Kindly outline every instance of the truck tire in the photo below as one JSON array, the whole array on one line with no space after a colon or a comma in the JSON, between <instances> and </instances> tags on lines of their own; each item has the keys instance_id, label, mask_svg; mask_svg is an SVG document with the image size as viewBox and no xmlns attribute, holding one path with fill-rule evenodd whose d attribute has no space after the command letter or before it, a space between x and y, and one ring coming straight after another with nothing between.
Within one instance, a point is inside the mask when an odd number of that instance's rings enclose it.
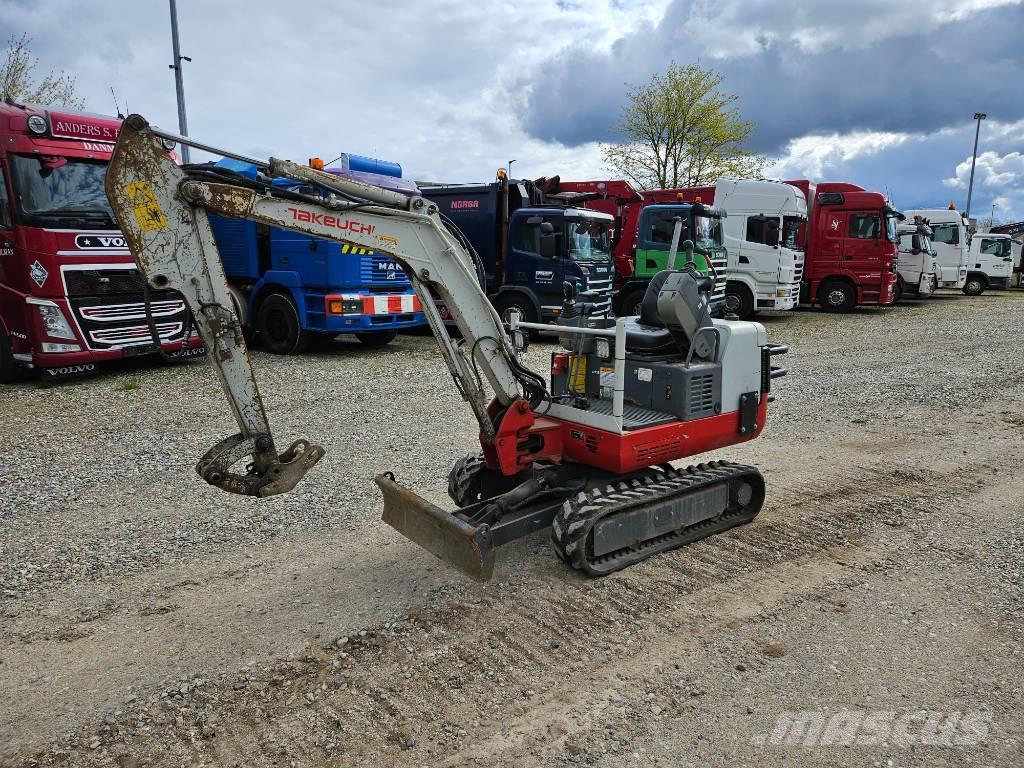
<instances>
[{"instance_id":1,"label":"truck tire","mask_svg":"<svg viewBox=\"0 0 1024 768\"><path fill-rule=\"evenodd\" d=\"M291 298L279 293L273 293L263 299L256 310L255 327L265 347L274 354L287 355L301 354L309 349L314 335L302 328L297 308Z\"/></svg>"},{"instance_id":2,"label":"truck tire","mask_svg":"<svg viewBox=\"0 0 1024 768\"><path fill-rule=\"evenodd\" d=\"M539 319L536 309L527 296L517 293L510 293L497 298L494 302L494 307L505 324L509 323L512 310L518 310L522 322L538 323Z\"/></svg>"},{"instance_id":3,"label":"truck tire","mask_svg":"<svg viewBox=\"0 0 1024 768\"><path fill-rule=\"evenodd\" d=\"M397 331L386 331L364 332L354 334L356 338L363 344L369 347L374 348L382 347L387 345L397 337Z\"/></svg>"},{"instance_id":4,"label":"truck tire","mask_svg":"<svg viewBox=\"0 0 1024 768\"><path fill-rule=\"evenodd\" d=\"M741 320L746 320L755 313L755 300L750 290L745 284L731 281L727 283L722 314L734 314Z\"/></svg>"},{"instance_id":5,"label":"truck tire","mask_svg":"<svg viewBox=\"0 0 1024 768\"><path fill-rule=\"evenodd\" d=\"M644 297L646 293L646 289L636 288L627 292L622 298L620 305L622 311L620 316L627 317L639 316Z\"/></svg>"},{"instance_id":6,"label":"truck tire","mask_svg":"<svg viewBox=\"0 0 1024 768\"><path fill-rule=\"evenodd\" d=\"M856 292L852 285L842 280L827 280L820 287L818 293L818 304L822 311L833 313L846 313L853 310L857 302Z\"/></svg>"},{"instance_id":7,"label":"truck tire","mask_svg":"<svg viewBox=\"0 0 1024 768\"><path fill-rule=\"evenodd\" d=\"M905 284L902 276L898 276L896 285L894 293L893 303L899 302L903 298L905 289Z\"/></svg>"},{"instance_id":8,"label":"truck tire","mask_svg":"<svg viewBox=\"0 0 1024 768\"><path fill-rule=\"evenodd\" d=\"M987 282L983 276L976 274L969 274L962 290L965 295L972 296L978 296L982 294L987 287Z\"/></svg>"}]
</instances>

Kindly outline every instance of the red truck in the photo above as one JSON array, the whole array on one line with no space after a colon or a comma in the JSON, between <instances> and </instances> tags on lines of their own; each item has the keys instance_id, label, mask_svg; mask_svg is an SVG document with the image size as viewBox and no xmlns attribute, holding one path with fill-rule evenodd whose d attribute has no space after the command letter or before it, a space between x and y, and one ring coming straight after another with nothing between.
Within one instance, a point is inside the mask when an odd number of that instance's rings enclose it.
<instances>
[{"instance_id":1,"label":"red truck","mask_svg":"<svg viewBox=\"0 0 1024 768\"><path fill-rule=\"evenodd\" d=\"M202 353L201 340L191 330L188 310L180 296L169 292L151 292L148 319L143 283L104 193L104 177L121 121L102 116L0 102L0 382L9 382L37 370L45 380L90 372L102 361L158 351L148 321L153 320L164 352L186 356Z\"/></svg>"},{"instance_id":2,"label":"red truck","mask_svg":"<svg viewBox=\"0 0 1024 768\"><path fill-rule=\"evenodd\" d=\"M896 233L897 222L905 217L891 206L883 195L850 183L832 182L815 184L807 180L786 181L802 191L807 200L808 222L798 234L798 244L804 246L805 258L801 296L801 304L817 304L823 311L848 312L858 305L888 305L893 303L897 281L898 237Z\"/></svg>"}]
</instances>

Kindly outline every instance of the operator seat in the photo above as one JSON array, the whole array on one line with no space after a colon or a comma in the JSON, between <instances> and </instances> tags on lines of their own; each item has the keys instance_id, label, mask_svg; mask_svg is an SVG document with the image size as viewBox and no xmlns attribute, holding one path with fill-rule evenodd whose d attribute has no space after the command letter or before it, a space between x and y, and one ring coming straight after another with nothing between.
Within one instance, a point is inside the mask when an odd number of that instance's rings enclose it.
<instances>
[{"instance_id":1,"label":"operator seat","mask_svg":"<svg viewBox=\"0 0 1024 768\"><path fill-rule=\"evenodd\" d=\"M659 296L667 280L684 270L662 270L656 274L646 289L639 317L626 319L626 353L653 356L684 354L688 351L689 339L677 338L682 335L678 331L674 334L667 326L658 309ZM697 287L702 293L709 294L714 282L707 277L697 277Z\"/></svg>"}]
</instances>

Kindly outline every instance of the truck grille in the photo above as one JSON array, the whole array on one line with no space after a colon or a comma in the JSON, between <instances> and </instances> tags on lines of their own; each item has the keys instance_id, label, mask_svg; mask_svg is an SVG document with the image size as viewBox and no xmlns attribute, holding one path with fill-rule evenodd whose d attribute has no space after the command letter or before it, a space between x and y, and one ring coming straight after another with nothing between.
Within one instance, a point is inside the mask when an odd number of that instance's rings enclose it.
<instances>
[{"instance_id":1,"label":"truck grille","mask_svg":"<svg viewBox=\"0 0 1024 768\"><path fill-rule=\"evenodd\" d=\"M723 253L710 260L717 276L711 296L712 305L713 303L724 301L726 291L727 275L727 255Z\"/></svg>"},{"instance_id":2,"label":"truck grille","mask_svg":"<svg viewBox=\"0 0 1024 768\"><path fill-rule=\"evenodd\" d=\"M794 282L798 287L801 282L804 268L804 254L797 252L798 259L794 266Z\"/></svg>"},{"instance_id":3,"label":"truck grille","mask_svg":"<svg viewBox=\"0 0 1024 768\"><path fill-rule=\"evenodd\" d=\"M90 348L96 350L107 350L152 344L151 334L147 322L144 295L139 292L113 294L71 295L69 301L74 317ZM190 326L188 309L181 295L173 291L153 291L150 296L152 315L162 342L176 342L181 340L186 326ZM71 275L81 273L68 271L69 286ZM78 287L88 284L85 280L80 280ZM126 280L119 285L128 285ZM102 284L110 286L114 282Z\"/></svg>"},{"instance_id":4,"label":"truck grille","mask_svg":"<svg viewBox=\"0 0 1024 768\"><path fill-rule=\"evenodd\" d=\"M79 296L102 296L129 293L141 293L144 289L143 279L139 272L134 268L122 269L80 270L67 270L63 273L68 297Z\"/></svg>"},{"instance_id":5,"label":"truck grille","mask_svg":"<svg viewBox=\"0 0 1024 768\"><path fill-rule=\"evenodd\" d=\"M595 302L597 315L607 317L611 317L612 289L612 281L610 277L600 278L588 278L587 283L587 290L595 292L601 297Z\"/></svg>"},{"instance_id":6,"label":"truck grille","mask_svg":"<svg viewBox=\"0 0 1024 768\"><path fill-rule=\"evenodd\" d=\"M402 269L389 256L372 254L360 256L360 282L365 285L380 284L387 284L389 291L398 286L405 287L410 285L408 278Z\"/></svg>"},{"instance_id":7,"label":"truck grille","mask_svg":"<svg viewBox=\"0 0 1024 768\"><path fill-rule=\"evenodd\" d=\"M101 348L124 347L152 343L152 338L150 330L146 324L128 327L112 328L89 331L89 338L90 346L94 348ZM179 322L157 323L156 327L162 342L170 342L181 338L183 323Z\"/></svg>"}]
</instances>

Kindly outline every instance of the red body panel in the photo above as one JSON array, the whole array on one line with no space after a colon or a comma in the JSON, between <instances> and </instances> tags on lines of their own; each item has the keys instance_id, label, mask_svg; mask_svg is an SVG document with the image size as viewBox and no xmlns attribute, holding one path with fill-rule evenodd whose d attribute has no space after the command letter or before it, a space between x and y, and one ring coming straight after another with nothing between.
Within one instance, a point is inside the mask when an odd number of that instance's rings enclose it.
<instances>
[{"instance_id":1,"label":"red body panel","mask_svg":"<svg viewBox=\"0 0 1024 768\"><path fill-rule=\"evenodd\" d=\"M69 274L105 275L111 270L122 272L135 269L135 262L117 228L34 226L21 222L15 211L15 192L10 163L12 154L109 162L121 121L106 117L0 104L0 171L10 205L6 214L12 226L0 228L0 333L6 334L17 360L38 368L64 371L90 369L97 362L124 357L132 342L149 341L137 336L144 319L110 321L96 332L101 336L126 340L125 347L115 342L99 344L83 328L83 317L72 309L67 282ZM56 304L77 336L75 340L52 337L45 332L37 309L25 300L46 300ZM137 294L129 300L110 295L92 302L97 317L118 313L119 302L126 305L120 315L131 316L139 300ZM82 350L69 352L43 352L42 343L77 344ZM28 117L39 116L46 120L47 130L43 136L28 131ZM167 352L179 349L181 342L175 341L162 345ZM197 335L189 339L191 349L202 345Z\"/></svg>"},{"instance_id":2,"label":"red body panel","mask_svg":"<svg viewBox=\"0 0 1024 768\"><path fill-rule=\"evenodd\" d=\"M532 461L541 459L557 463L568 461L595 467L618 474L627 474L643 468L686 458L751 440L758 436L764 428L767 414L768 397L762 394L758 409L755 429L747 434L740 434L740 411L684 422L676 422L617 434L574 422L546 416L535 417L524 400L514 404L503 419L493 446L482 443L488 467L500 469L505 476L514 475L528 467ZM522 449L529 438L538 439L539 451L528 456ZM492 401L489 411L496 412L496 401Z\"/></svg>"},{"instance_id":3,"label":"red body panel","mask_svg":"<svg viewBox=\"0 0 1024 768\"><path fill-rule=\"evenodd\" d=\"M801 234L805 251L803 301L809 303L814 301L823 282L830 279L846 280L856 288L858 304L888 305L893 302L897 277L895 266L899 245L888 240L884 233L884 220L887 201L881 193L867 191L854 184L839 182L812 183L808 180L792 180L787 182L805 193L808 210L808 223ZM878 214L882 225L881 237L876 239L851 237L852 216ZM844 200L841 204L820 205L817 200L822 193L842 192Z\"/></svg>"}]
</instances>

